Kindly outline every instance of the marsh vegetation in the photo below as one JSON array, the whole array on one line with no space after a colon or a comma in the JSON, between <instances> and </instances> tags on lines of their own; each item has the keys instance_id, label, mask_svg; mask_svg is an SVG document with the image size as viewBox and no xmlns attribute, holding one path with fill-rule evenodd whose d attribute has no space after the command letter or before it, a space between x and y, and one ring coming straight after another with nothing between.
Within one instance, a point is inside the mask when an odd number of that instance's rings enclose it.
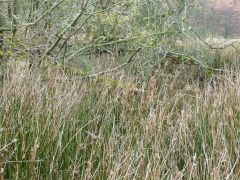
<instances>
[{"instance_id":1,"label":"marsh vegetation","mask_svg":"<svg viewBox=\"0 0 240 180\"><path fill-rule=\"evenodd\" d=\"M149 0L145 1L139 0L102 0L42 1L16 1L0 1L0 57L1 63L0 96L0 179L238 179L240 172L240 80L239 72L240 46L238 39L222 40L219 34L199 32L192 22L199 6L190 0Z\"/></svg>"}]
</instances>

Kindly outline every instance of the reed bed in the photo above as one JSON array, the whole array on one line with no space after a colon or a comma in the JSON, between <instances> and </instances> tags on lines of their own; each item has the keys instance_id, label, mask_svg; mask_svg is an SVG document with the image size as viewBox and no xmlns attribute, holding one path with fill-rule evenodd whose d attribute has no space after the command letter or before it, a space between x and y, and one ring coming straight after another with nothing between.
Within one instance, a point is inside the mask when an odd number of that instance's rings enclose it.
<instances>
[{"instance_id":1,"label":"reed bed","mask_svg":"<svg viewBox=\"0 0 240 180\"><path fill-rule=\"evenodd\" d=\"M136 81L131 84L133 78L127 77L123 72L121 76L113 74L104 75L100 78L96 79L68 81L61 73L53 76L46 81L43 77L36 73L19 75L9 72L9 76L5 79L1 90L0 109L0 136L0 166L2 179L151 179L237 179L240 175L240 119L240 78L228 73L219 76L219 81L206 81L201 83L197 80L186 82L182 86L178 86L179 75L170 76L166 78L159 77L157 71L146 81Z\"/></svg>"}]
</instances>

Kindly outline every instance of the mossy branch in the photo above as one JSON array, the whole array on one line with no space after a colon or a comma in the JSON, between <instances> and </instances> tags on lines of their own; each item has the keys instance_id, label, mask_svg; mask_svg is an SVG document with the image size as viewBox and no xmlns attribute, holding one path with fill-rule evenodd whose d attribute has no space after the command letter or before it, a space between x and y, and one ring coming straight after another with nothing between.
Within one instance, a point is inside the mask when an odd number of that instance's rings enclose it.
<instances>
[{"instance_id":1,"label":"mossy branch","mask_svg":"<svg viewBox=\"0 0 240 180\"><path fill-rule=\"evenodd\" d=\"M104 71L99 72L94 74L91 74L87 75L86 73L80 74L79 73L77 74L81 76L79 77L77 77L73 79L73 80L86 78L86 79L91 78L95 78L101 75L112 72L118 71L118 70L123 68L129 65L133 60L133 59L135 56L142 48L138 48L130 57L126 63L121 64L121 65L111 69Z\"/></svg>"},{"instance_id":2,"label":"mossy branch","mask_svg":"<svg viewBox=\"0 0 240 180\"><path fill-rule=\"evenodd\" d=\"M121 65L116 67L112 69L106 70L108 71L103 71L95 74L91 74L83 77L88 78L92 78L97 77L104 74L112 72L114 72L127 66L132 62L134 57L141 49L142 48L138 48L130 57L126 63L122 64Z\"/></svg>"},{"instance_id":3,"label":"mossy branch","mask_svg":"<svg viewBox=\"0 0 240 180\"><path fill-rule=\"evenodd\" d=\"M187 62L194 65L197 65L206 70L208 70L218 72L226 72L226 70L213 68L208 66L205 64L200 60L194 57L190 56L186 54L185 54L171 51L163 50L159 52L159 54L167 58L172 58L177 57L183 62L181 63L185 63Z\"/></svg>"},{"instance_id":4,"label":"mossy branch","mask_svg":"<svg viewBox=\"0 0 240 180\"><path fill-rule=\"evenodd\" d=\"M165 34L170 31L168 31L170 27L168 27L165 31L157 33L154 33L142 36L138 36L130 38L120 39L114 41L101 43L100 44L96 44L94 43L79 50L66 59L66 61L69 61L78 55L80 55L85 52L88 51L90 51L92 49L104 47L115 44L120 44L120 43L132 41L145 38L148 37L158 35L165 35ZM97 42L96 40L95 42Z\"/></svg>"}]
</instances>

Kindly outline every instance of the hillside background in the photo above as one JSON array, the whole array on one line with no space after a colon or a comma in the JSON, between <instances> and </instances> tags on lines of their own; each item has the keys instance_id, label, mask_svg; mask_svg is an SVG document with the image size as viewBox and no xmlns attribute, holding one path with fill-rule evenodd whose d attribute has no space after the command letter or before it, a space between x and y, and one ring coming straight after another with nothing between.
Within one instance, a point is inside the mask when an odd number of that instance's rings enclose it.
<instances>
[{"instance_id":1,"label":"hillside background","mask_svg":"<svg viewBox=\"0 0 240 180\"><path fill-rule=\"evenodd\" d=\"M198 14L196 19L198 19L193 22L195 25L198 25L198 29L202 32L212 33L216 33L224 37L224 38L239 37L240 33L239 28L240 30L240 1L236 0L215 0L209 1L203 0L199 0L199 5L202 6L202 11Z\"/></svg>"}]
</instances>

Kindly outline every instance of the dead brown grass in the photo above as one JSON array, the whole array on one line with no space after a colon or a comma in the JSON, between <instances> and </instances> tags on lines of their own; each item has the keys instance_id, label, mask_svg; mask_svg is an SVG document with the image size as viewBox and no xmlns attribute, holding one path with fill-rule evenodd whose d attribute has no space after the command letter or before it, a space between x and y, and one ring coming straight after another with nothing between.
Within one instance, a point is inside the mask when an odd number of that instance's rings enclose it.
<instances>
[{"instance_id":1,"label":"dead brown grass","mask_svg":"<svg viewBox=\"0 0 240 180\"><path fill-rule=\"evenodd\" d=\"M4 82L1 99L1 127L5 129L1 133L1 153L6 152L1 162L4 172L4 178L60 178L67 179L71 178L92 179L166 179L214 179L227 178L236 179L240 176L239 165L240 101L239 78L226 74L221 77L221 81L211 84L207 80L202 88L197 81L178 86L178 76L160 77L155 73L147 82L135 82L130 86L125 84L133 78L115 76L114 74L102 77L102 79L70 81L62 79L61 83L55 77L50 81L43 81L42 77L38 75L12 76ZM19 141L10 144L14 139Z\"/></svg>"}]
</instances>

